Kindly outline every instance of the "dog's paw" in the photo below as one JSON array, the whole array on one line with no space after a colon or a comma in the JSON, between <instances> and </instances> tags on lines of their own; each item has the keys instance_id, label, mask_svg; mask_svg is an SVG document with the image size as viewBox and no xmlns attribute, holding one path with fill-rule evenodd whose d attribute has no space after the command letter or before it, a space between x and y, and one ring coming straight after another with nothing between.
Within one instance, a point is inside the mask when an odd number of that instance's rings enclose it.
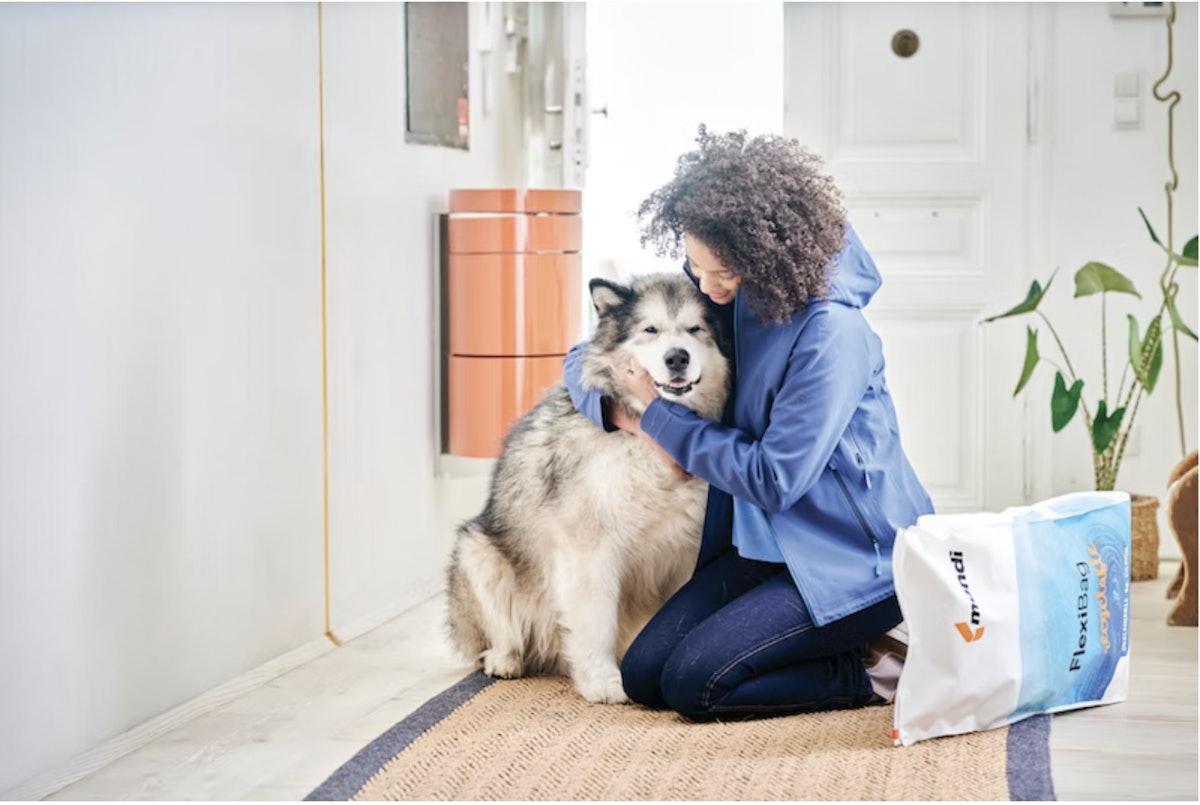
<instances>
[{"instance_id":1,"label":"dog's paw","mask_svg":"<svg viewBox=\"0 0 1200 805\"><path fill-rule=\"evenodd\" d=\"M516 678L522 676L524 670L520 657L513 651L502 651L492 648L484 651L480 656L484 672L490 676L508 679Z\"/></svg>"},{"instance_id":2,"label":"dog's paw","mask_svg":"<svg viewBox=\"0 0 1200 805\"><path fill-rule=\"evenodd\" d=\"M620 675L619 674L599 675L587 677L576 677L575 682L575 687L582 696L589 701L596 703L625 703L630 701L624 690Z\"/></svg>"}]
</instances>

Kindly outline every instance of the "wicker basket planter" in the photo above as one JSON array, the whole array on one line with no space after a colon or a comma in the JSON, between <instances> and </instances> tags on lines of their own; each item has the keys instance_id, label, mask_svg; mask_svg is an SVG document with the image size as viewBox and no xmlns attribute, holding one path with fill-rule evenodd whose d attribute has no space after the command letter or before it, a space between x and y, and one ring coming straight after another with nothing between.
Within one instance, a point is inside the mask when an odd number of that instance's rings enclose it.
<instances>
[{"instance_id":1,"label":"wicker basket planter","mask_svg":"<svg viewBox=\"0 0 1200 805\"><path fill-rule=\"evenodd\" d=\"M1153 580L1158 577L1159 555L1159 537L1157 515L1160 500L1156 497L1131 493L1131 581Z\"/></svg>"}]
</instances>

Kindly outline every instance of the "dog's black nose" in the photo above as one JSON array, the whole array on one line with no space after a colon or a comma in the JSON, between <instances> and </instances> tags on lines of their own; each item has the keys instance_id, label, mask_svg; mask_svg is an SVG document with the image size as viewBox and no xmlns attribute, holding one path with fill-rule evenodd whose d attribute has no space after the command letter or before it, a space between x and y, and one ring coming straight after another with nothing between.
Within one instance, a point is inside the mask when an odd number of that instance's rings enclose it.
<instances>
[{"instance_id":1,"label":"dog's black nose","mask_svg":"<svg viewBox=\"0 0 1200 805\"><path fill-rule=\"evenodd\" d=\"M668 370L674 374L679 374L684 372L688 367L690 360L689 354L686 350L679 348L674 348L666 353L664 357L664 361Z\"/></svg>"}]
</instances>

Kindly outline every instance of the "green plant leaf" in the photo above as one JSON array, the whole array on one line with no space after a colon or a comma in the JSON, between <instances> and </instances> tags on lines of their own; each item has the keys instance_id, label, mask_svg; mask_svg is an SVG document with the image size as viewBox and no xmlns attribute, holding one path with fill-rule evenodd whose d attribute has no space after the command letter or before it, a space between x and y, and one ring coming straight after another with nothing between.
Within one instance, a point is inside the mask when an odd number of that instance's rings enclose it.
<instances>
[{"instance_id":1,"label":"green plant leaf","mask_svg":"<svg viewBox=\"0 0 1200 805\"><path fill-rule=\"evenodd\" d=\"M1129 362L1134 371L1136 379L1141 383L1142 377L1138 375L1142 348L1138 322L1133 314L1127 314L1127 318L1129 323Z\"/></svg>"},{"instance_id":2,"label":"green plant leaf","mask_svg":"<svg viewBox=\"0 0 1200 805\"><path fill-rule=\"evenodd\" d=\"M1098 293L1113 292L1128 293L1141 298L1132 281L1115 269L1105 264L1097 262L1089 262L1079 269L1075 276L1075 297L1077 298Z\"/></svg>"},{"instance_id":3,"label":"green plant leaf","mask_svg":"<svg viewBox=\"0 0 1200 805\"><path fill-rule=\"evenodd\" d=\"M1056 372L1055 385L1052 395L1051 404L1052 430L1057 433L1062 430L1073 417L1077 409L1083 385L1083 380L1076 380L1069 390L1066 388L1065 381L1061 372Z\"/></svg>"},{"instance_id":4,"label":"green plant leaf","mask_svg":"<svg viewBox=\"0 0 1200 805\"><path fill-rule=\"evenodd\" d=\"M1186 324L1183 320L1176 307L1174 294L1166 297L1166 305L1173 326L1176 330L1181 332L1190 337L1194 340L1198 340L1197 335Z\"/></svg>"},{"instance_id":5,"label":"green plant leaf","mask_svg":"<svg viewBox=\"0 0 1200 805\"><path fill-rule=\"evenodd\" d=\"M1147 381L1144 385L1148 394L1152 393L1155 387L1163 364L1164 348L1163 342L1160 336L1157 342L1156 346L1150 360L1150 365L1148 373Z\"/></svg>"},{"instance_id":6,"label":"green plant leaf","mask_svg":"<svg viewBox=\"0 0 1200 805\"><path fill-rule=\"evenodd\" d=\"M1040 359L1037 343L1037 332L1027 325L1027 345L1021 377L1013 394L1014 398L1020 393L1030 378L1036 366Z\"/></svg>"},{"instance_id":7,"label":"green plant leaf","mask_svg":"<svg viewBox=\"0 0 1200 805\"><path fill-rule=\"evenodd\" d=\"M1147 218L1143 210L1139 206L1138 211L1141 216L1144 223L1148 230L1153 241L1160 246L1163 245Z\"/></svg>"},{"instance_id":8,"label":"green plant leaf","mask_svg":"<svg viewBox=\"0 0 1200 805\"><path fill-rule=\"evenodd\" d=\"M1194 267L1197 266L1197 237L1193 235L1193 238L1186 243L1180 255L1176 258L1180 264Z\"/></svg>"},{"instance_id":9,"label":"green plant leaf","mask_svg":"<svg viewBox=\"0 0 1200 805\"><path fill-rule=\"evenodd\" d=\"M1135 378L1146 390L1148 394L1153 391L1162 363L1162 343L1161 316L1155 316L1148 325L1144 340L1140 341L1136 352L1131 352L1130 358ZM1136 323L1130 315L1131 322L1130 345L1132 349L1136 336Z\"/></svg>"},{"instance_id":10,"label":"green plant leaf","mask_svg":"<svg viewBox=\"0 0 1200 805\"><path fill-rule=\"evenodd\" d=\"M1102 454L1114 440L1118 433L1125 409L1124 407L1119 408L1112 412L1111 416L1107 413L1105 400L1099 400L1097 412L1093 421L1092 441L1096 454Z\"/></svg>"},{"instance_id":11,"label":"green plant leaf","mask_svg":"<svg viewBox=\"0 0 1200 805\"><path fill-rule=\"evenodd\" d=\"M1035 310L1049 288L1054 278L1053 273L1043 288L1037 280L1034 280L1024 301L1004 313L984 319L982 323L988 323L1000 319L1031 312Z\"/></svg>"}]
</instances>

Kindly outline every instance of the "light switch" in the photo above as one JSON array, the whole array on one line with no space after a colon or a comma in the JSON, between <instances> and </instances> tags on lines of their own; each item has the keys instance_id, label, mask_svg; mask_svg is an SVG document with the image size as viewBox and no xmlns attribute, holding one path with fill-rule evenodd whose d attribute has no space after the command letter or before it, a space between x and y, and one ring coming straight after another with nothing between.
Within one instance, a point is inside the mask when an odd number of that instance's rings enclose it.
<instances>
[{"instance_id":1,"label":"light switch","mask_svg":"<svg viewBox=\"0 0 1200 805\"><path fill-rule=\"evenodd\" d=\"M1114 103L1114 127L1120 129L1138 128L1140 121L1139 104L1137 99L1118 98Z\"/></svg>"},{"instance_id":2,"label":"light switch","mask_svg":"<svg viewBox=\"0 0 1200 805\"><path fill-rule=\"evenodd\" d=\"M1128 17L1165 17L1169 15L1169 10L1164 2L1107 2L1110 16L1115 18Z\"/></svg>"},{"instance_id":3,"label":"light switch","mask_svg":"<svg viewBox=\"0 0 1200 805\"><path fill-rule=\"evenodd\" d=\"M1140 93L1140 86L1139 73L1118 73L1115 75L1114 92L1114 96L1118 98L1136 98Z\"/></svg>"}]
</instances>

